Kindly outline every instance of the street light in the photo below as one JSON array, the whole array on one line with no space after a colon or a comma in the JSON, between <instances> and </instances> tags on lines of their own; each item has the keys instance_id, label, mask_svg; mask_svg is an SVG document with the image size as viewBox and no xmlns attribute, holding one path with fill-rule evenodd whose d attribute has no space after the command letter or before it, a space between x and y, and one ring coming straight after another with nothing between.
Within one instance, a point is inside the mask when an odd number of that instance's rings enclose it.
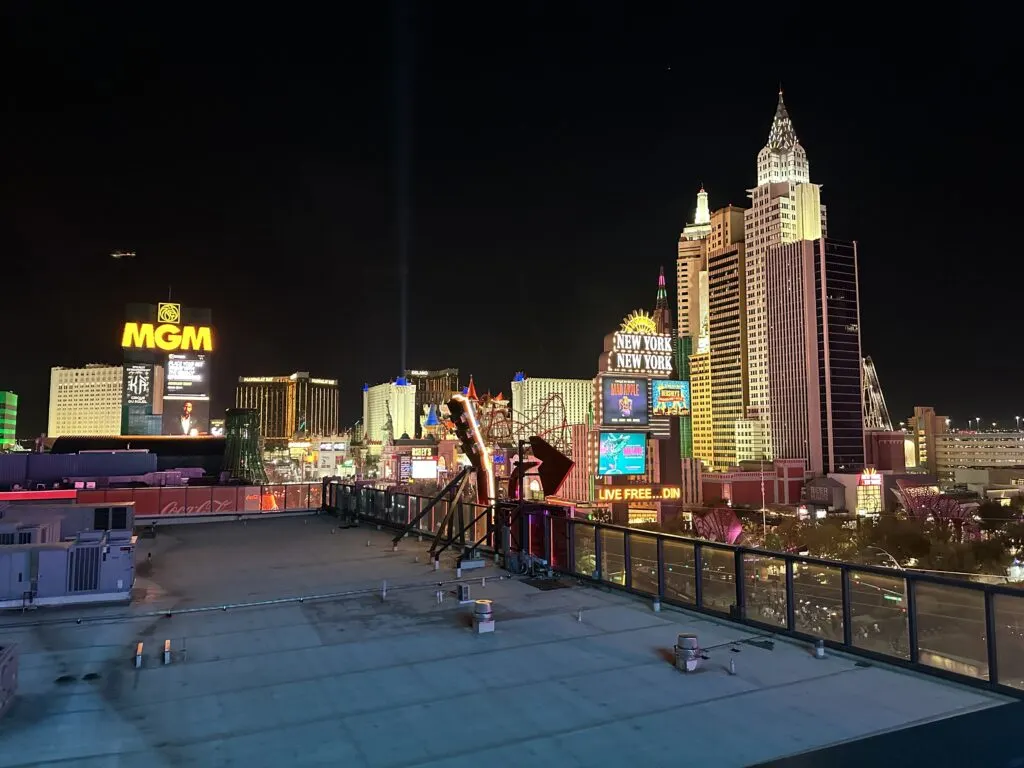
<instances>
[{"instance_id":1,"label":"street light","mask_svg":"<svg viewBox=\"0 0 1024 768\"><path fill-rule=\"evenodd\" d=\"M1015 416L1016 423L1016 427L1017 431L1020 431L1020 421L1021 417L1019 416Z\"/></svg>"},{"instance_id":2,"label":"street light","mask_svg":"<svg viewBox=\"0 0 1024 768\"><path fill-rule=\"evenodd\" d=\"M886 550L882 548L877 546L871 545L866 548L878 551L887 556L895 565L898 570L906 570L892 554Z\"/></svg>"}]
</instances>

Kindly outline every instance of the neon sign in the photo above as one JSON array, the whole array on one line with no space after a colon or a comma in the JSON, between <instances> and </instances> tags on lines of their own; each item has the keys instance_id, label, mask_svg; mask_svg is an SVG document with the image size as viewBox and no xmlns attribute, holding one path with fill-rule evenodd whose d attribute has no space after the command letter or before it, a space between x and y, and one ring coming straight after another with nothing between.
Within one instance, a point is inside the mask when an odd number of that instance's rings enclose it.
<instances>
[{"instance_id":1,"label":"neon sign","mask_svg":"<svg viewBox=\"0 0 1024 768\"><path fill-rule=\"evenodd\" d=\"M614 333L612 349L609 353L607 371L612 372L622 372L645 373L652 375L663 376L671 376L673 365L672 335L666 334L640 334L621 332Z\"/></svg>"},{"instance_id":2,"label":"neon sign","mask_svg":"<svg viewBox=\"0 0 1024 768\"><path fill-rule=\"evenodd\" d=\"M882 477L875 469L866 469L861 473L859 485L864 486L882 486Z\"/></svg>"},{"instance_id":3,"label":"neon sign","mask_svg":"<svg viewBox=\"0 0 1024 768\"><path fill-rule=\"evenodd\" d=\"M606 502L680 500L682 496L680 487L651 485L653 486L601 486L597 488L598 501Z\"/></svg>"},{"instance_id":4,"label":"neon sign","mask_svg":"<svg viewBox=\"0 0 1024 768\"><path fill-rule=\"evenodd\" d=\"M126 322L124 326L122 337L122 348L157 349L168 352L193 350L212 352L212 334L210 326L179 326L168 323L159 324Z\"/></svg>"}]
</instances>

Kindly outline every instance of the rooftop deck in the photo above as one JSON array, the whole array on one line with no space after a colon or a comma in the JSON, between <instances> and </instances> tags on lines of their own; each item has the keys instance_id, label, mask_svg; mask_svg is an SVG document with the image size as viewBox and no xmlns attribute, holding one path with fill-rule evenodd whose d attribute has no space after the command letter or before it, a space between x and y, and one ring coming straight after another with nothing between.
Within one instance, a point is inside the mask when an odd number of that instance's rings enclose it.
<instances>
[{"instance_id":1,"label":"rooftop deck","mask_svg":"<svg viewBox=\"0 0 1024 768\"><path fill-rule=\"evenodd\" d=\"M493 635L473 635L467 611L450 595L438 606L437 583L456 579L450 564L435 574L425 555L427 544L409 538L393 553L389 536L368 527L338 531L332 518L312 517L163 528L156 539L140 540L136 599L131 608L94 608L0 616L0 637L19 646L21 661L19 698L0 724L0 767L53 765L433 766L474 765L486 749L487 763L574 766L636 765L647 766L692 765L745 766L1002 704L1007 698L839 655L815 660L807 647L724 622L668 608L657 614L639 598L561 581L567 588L541 589L519 580L500 579L494 567L465 573L473 597L493 599L497 629ZM683 676L671 665L672 647L679 632L696 632L710 657L700 672ZM164 640L170 638L176 659L167 667L160 661ZM145 642L143 669L135 670L132 659L138 641ZM379 589L386 578L389 592L383 601Z\"/></svg>"}]
</instances>

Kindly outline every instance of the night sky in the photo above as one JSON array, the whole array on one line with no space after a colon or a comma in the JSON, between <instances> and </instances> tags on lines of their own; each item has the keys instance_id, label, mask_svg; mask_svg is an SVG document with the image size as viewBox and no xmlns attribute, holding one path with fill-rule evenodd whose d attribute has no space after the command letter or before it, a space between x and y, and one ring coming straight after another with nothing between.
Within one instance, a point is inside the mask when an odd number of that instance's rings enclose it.
<instances>
[{"instance_id":1,"label":"night sky","mask_svg":"<svg viewBox=\"0 0 1024 768\"><path fill-rule=\"evenodd\" d=\"M458 367L483 390L505 391L515 370L538 376L592 377L604 337L631 309L653 306L659 266L673 276L676 242L703 181L714 207L744 203L773 116L779 84L828 209L831 236L859 240L864 353L874 357L894 420L927 403L958 420L1020 416L1019 287L1022 276L1013 214L1020 151L1009 112L1017 108L1012 46L991 29L977 36L959 20L928 19L928 29L867 38L834 19L819 31L796 28L779 15L741 23L738 11L698 15L684 3L662 13L609 3L424 3L401 10L384 1L320 16L252 11L210 11L210 5L121 3L6 3L0 11L3 115L0 121L0 283L6 344L0 360L0 387L20 393L19 437L45 430L50 366L120 361L119 332L126 303L165 300L213 308L218 348L214 361L214 415L232 404L236 377L301 371L341 379L343 427L361 417L361 385L394 378L402 367L401 252L408 258L408 368ZM764 44L770 29L786 30L776 52ZM135 260L111 260L113 250L136 250Z\"/></svg>"}]
</instances>

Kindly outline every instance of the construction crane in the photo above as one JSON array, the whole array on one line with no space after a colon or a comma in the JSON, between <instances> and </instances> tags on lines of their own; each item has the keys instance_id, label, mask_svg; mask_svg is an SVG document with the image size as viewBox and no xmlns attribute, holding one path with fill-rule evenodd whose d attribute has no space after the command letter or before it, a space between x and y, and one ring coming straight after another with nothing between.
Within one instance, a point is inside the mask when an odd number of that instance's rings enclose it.
<instances>
[{"instance_id":1,"label":"construction crane","mask_svg":"<svg viewBox=\"0 0 1024 768\"><path fill-rule=\"evenodd\" d=\"M864 425L866 429L888 431L893 431L892 423L880 384L875 366L870 357L864 357L863 362L863 405Z\"/></svg>"}]
</instances>

